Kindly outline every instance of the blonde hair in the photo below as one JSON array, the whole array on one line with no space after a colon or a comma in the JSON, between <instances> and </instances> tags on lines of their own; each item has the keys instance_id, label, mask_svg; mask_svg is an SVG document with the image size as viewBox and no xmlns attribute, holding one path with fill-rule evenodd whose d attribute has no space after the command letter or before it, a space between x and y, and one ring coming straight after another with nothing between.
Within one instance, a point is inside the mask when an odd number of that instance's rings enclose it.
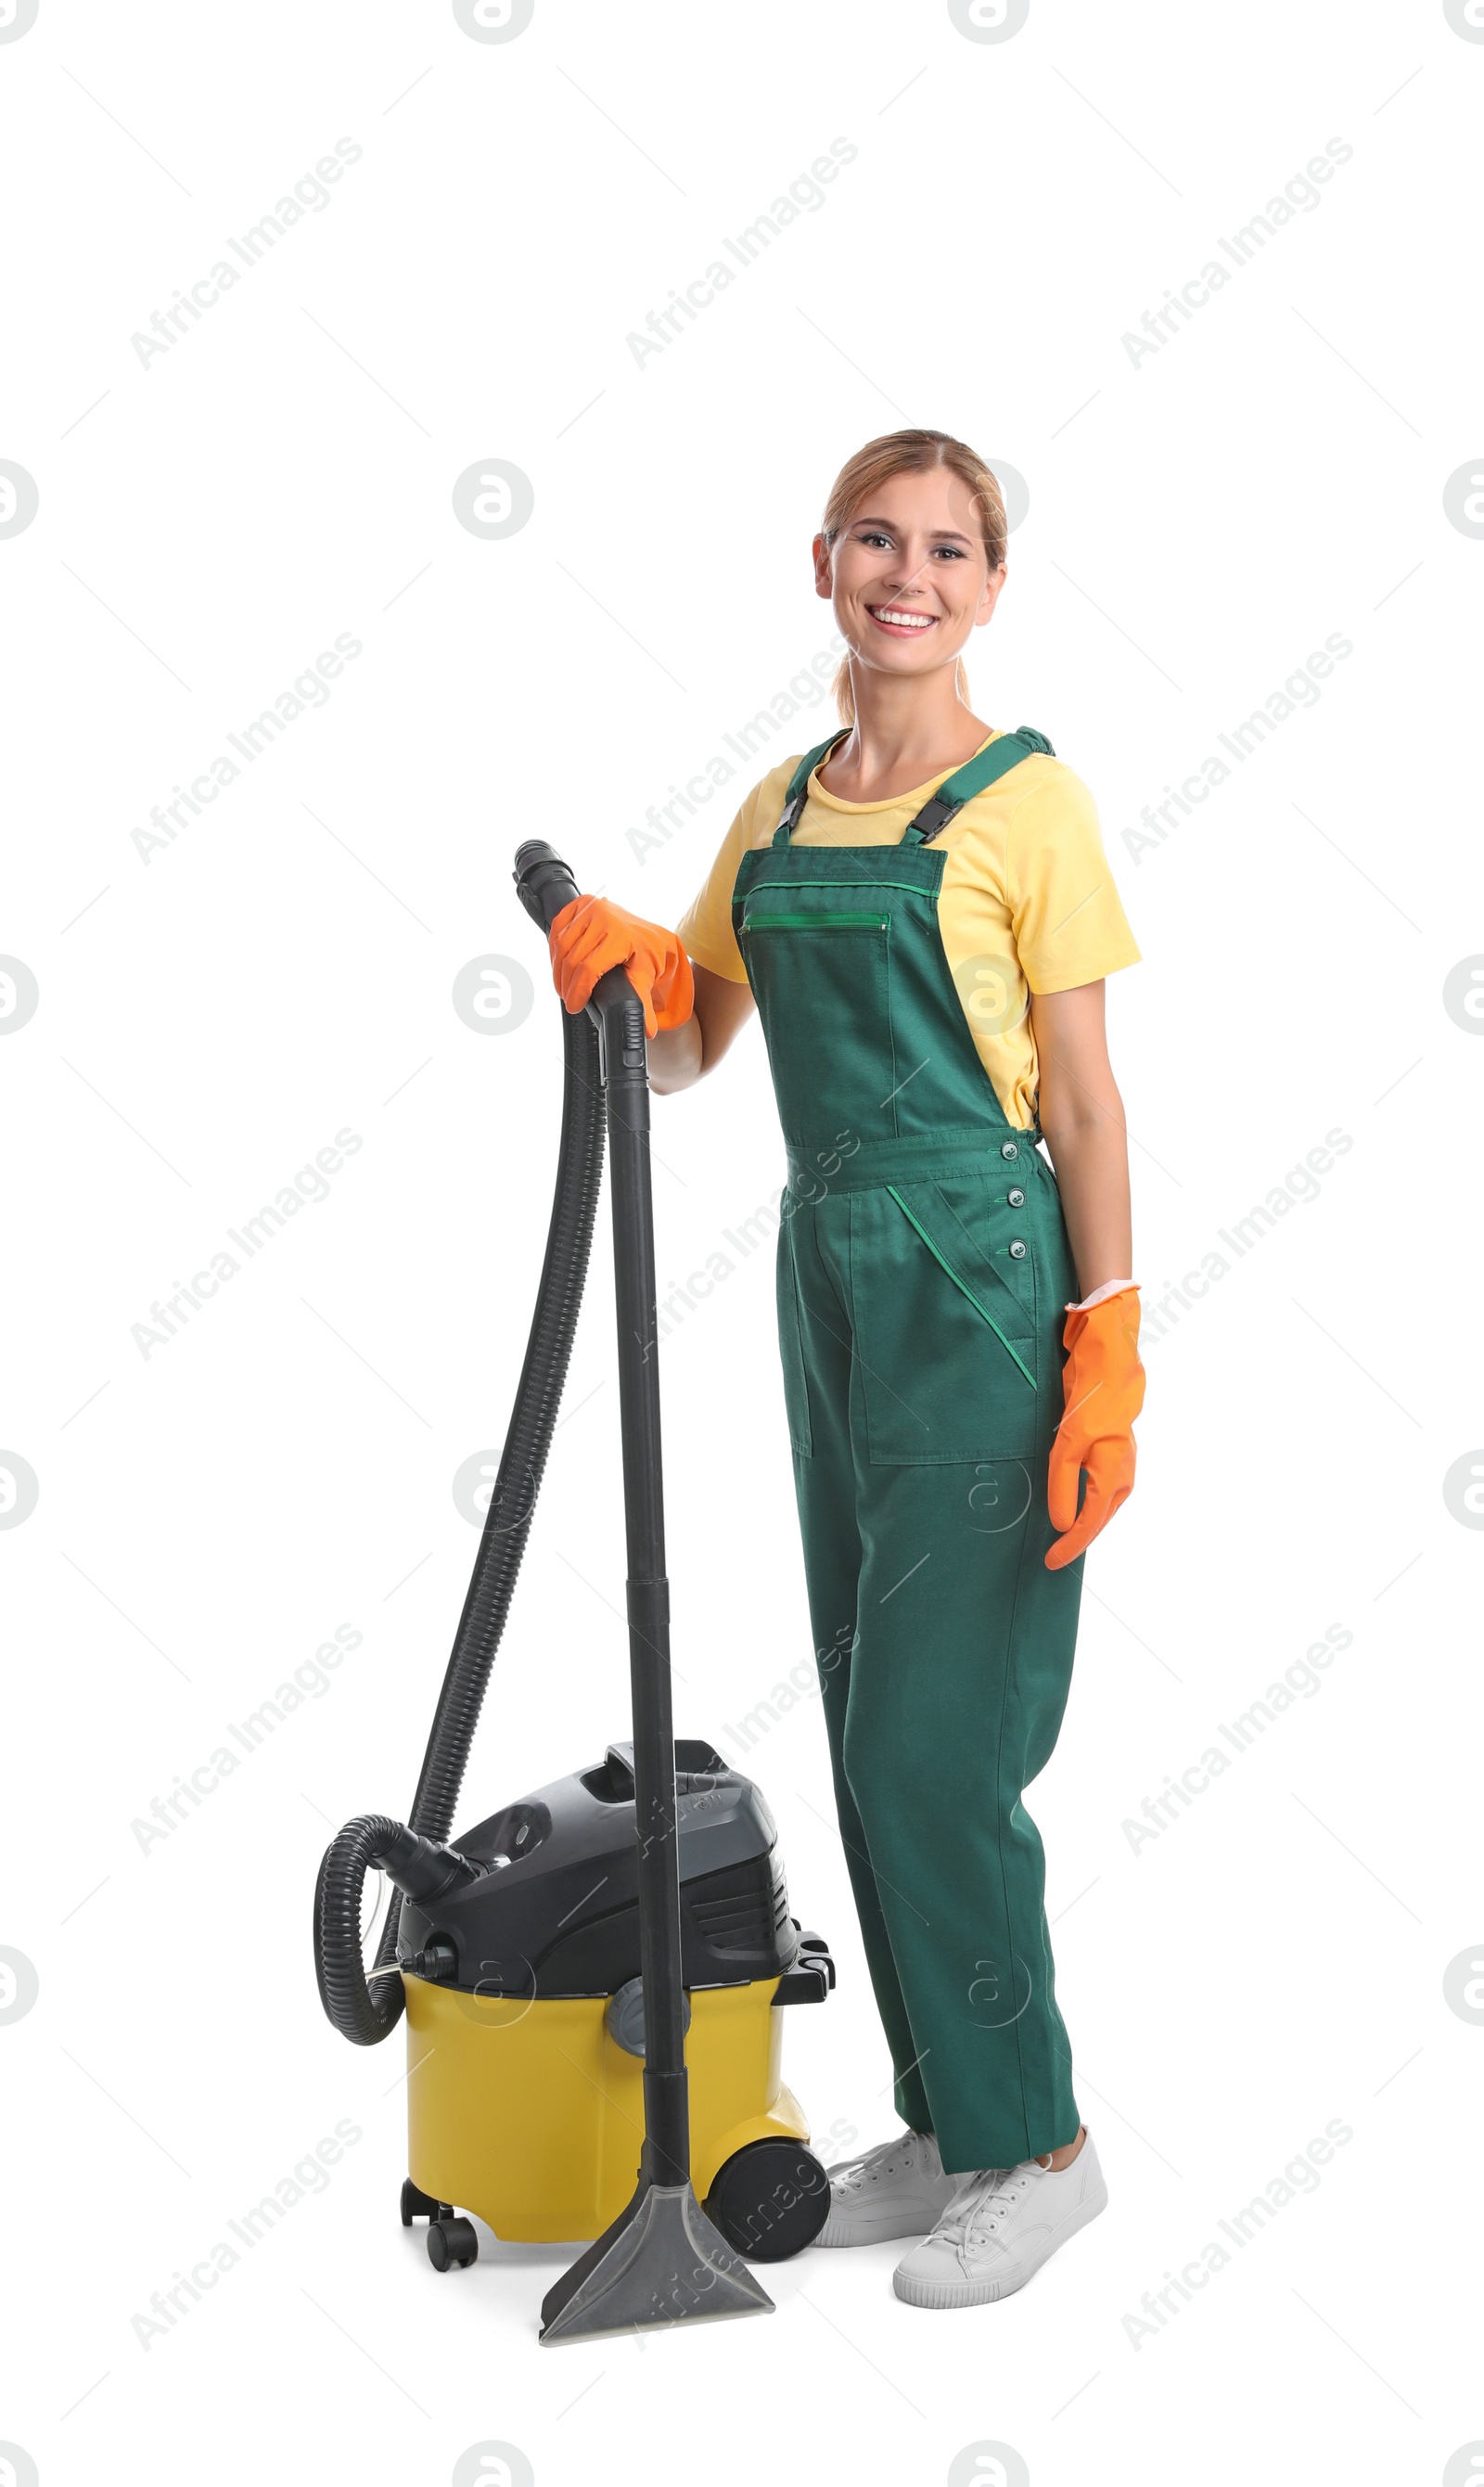
<instances>
[{"instance_id":1,"label":"blonde hair","mask_svg":"<svg viewBox=\"0 0 1484 2487\"><path fill-rule=\"evenodd\" d=\"M863 501L883 483L899 473L947 467L968 487L991 572L998 568L1005 558L1008 530L1004 500L998 482L985 461L968 445L938 430L910 428L873 439L854 455L841 469L830 490L820 530L830 552ZM847 725L854 724L855 713L849 657L844 658L831 686L839 717ZM962 657L956 666L956 689L960 700L968 705L968 683Z\"/></svg>"}]
</instances>

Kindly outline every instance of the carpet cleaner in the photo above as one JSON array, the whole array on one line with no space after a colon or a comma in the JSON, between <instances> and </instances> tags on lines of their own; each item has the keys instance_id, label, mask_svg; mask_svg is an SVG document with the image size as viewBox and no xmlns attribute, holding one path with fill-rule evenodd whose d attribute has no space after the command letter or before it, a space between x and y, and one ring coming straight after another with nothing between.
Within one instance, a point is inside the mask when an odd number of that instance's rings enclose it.
<instances>
[{"instance_id":1,"label":"carpet cleaner","mask_svg":"<svg viewBox=\"0 0 1484 2487\"><path fill-rule=\"evenodd\" d=\"M835 1981L826 1944L791 1916L774 1824L761 1791L702 1740L673 1738L663 1519L644 1010L623 969L603 976L583 1014L564 1014L565 1076L557 1178L542 1274L513 1413L407 1823L376 1813L349 1822L324 1854L314 1900L314 1951L325 2015L353 2043L374 2046L407 2019L408 2176L400 2195L403 2224L426 2219L429 2260L442 2273L477 2259L473 2211L504 2241L594 2240L544 2299L544 2343L773 2309L749 2264L784 2259L813 2241L828 2214L828 2184L800 2108L781 2079L782 2006L824 2000ZM610 1151L632 1734L608 1745L602 1758L501 1807L450 1840L465 1766L530 1527L570 1360L601 1186L605 1129ZM519 847L514 877L522 907L546 932L578 888L550 846L534 840ZM387 1919L368 1968L362 1939L364 1886L373 1868L391 1884Z\"/></svg>"}]
</instances>

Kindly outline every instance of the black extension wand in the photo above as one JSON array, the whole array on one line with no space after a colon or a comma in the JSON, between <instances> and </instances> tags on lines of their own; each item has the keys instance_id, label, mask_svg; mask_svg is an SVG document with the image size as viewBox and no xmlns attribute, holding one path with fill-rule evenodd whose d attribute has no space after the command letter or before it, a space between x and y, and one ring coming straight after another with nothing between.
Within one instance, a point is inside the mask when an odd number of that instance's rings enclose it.
<instances>
[{"instance_id":1,"label":"black extension wand","mask_svg":"<svg viewBox=\"0 0 1484 2487\"><path fill-rule=\"evenodd\" d=\"M665 1567L649 1103L643 1008L625 970L616 967L599 980L586 1010L597 1028L610 1157L636 1819L638 1897L645 2037L645 2131L635 2194L622 2214L547 2293L543 2305L543 2341L586 2337L656 2324L772 2310L772 2302L703 2212L690 2181L667 1580ZM558 912L580 893L568 867L545 842L530 841L517 852L515 878L522 906L547 935Z\"/></svg>"}]
</instances>

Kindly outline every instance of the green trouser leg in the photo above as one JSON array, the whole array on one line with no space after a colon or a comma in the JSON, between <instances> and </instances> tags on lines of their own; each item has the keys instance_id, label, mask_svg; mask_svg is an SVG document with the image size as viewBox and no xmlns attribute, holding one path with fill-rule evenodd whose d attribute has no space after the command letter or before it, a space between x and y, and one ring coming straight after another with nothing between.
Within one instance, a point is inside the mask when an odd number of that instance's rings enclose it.
<instances>
[{"instance_id":1,"label":"green trouser leg","mask_svg":"<svg viewBox=\"0 0 1484 2487\"><path fill-rule=\"evenodd\" d=\"M811 1402L814 1456L793 1458L807 1592L831 1764L838 1823L878 2008L895 2068L897 2110L913 2131L932 2132L934 2120L915 2059L917 2053L862 1821L845 1770L845 1746L855 1656L858 1586L862 1561L849 1420L851 1347L848 1320L821 1269L810 1290ZM813 1218L805 1214L796 1227L799 1257L815 1254Z\"/></svg>"},{"instance_id":2,"label":"green trouser leg","mask_svg":"<svg viewBox=\"0 0 1484 2487\"><path fill-rule=\"evenodd\" d=\"M955 2172L1014 2164L1074 2139L1078 2128L1067 2034L1056 2005L1040 1838L1022 1797L1053 1749L1070 1686L1082 1564L1049 1573L1043 1559L1053 1536L1046 1509L1045 1466L1060 1407L1059 1309L1049 1295L1042 1314L1034 1454L1023 1461L874 1465L869 1456L842 1201L800 1209L791 1223L812 1455L794 1460L808 1589L842 1834L876 1998L896 2071L896 2105L908 2125L936 2133L945 2167Z\"/></svg>"}]
</instances>

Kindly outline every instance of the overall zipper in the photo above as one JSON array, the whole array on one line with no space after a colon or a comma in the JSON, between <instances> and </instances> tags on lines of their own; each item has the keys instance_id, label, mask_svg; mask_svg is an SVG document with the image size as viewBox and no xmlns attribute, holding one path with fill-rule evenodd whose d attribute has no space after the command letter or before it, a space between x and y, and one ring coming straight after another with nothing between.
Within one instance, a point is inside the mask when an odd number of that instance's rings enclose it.
<instances>
[{"instance_id":1,"label":"overall zipper","mask_svg":"<svg viewBox=\"0 0 1484 2487\"><path fill-rule=\"evenodd\" d=\"M745 916L741 929L743 934L764 930L795 930L826 931L836 929L860 929L888 930L890 915L872 913L770 913Z\"/></svg>"}]
</instances>

